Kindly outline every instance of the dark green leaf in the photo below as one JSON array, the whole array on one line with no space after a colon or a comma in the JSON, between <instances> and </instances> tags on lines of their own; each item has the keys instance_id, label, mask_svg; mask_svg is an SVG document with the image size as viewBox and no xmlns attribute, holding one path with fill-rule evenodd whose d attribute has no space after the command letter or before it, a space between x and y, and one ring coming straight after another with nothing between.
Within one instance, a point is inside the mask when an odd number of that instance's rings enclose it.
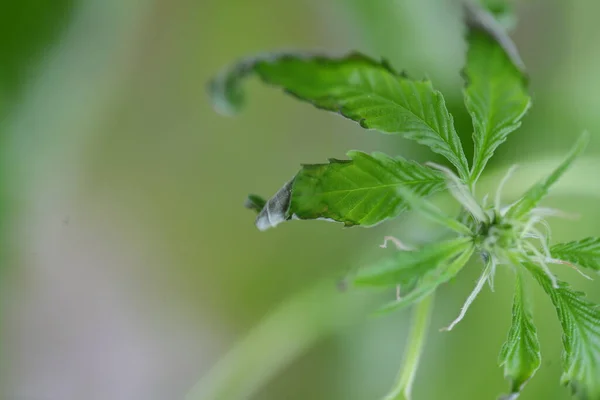
<instances>
[{"instance_id":1,"label":"dark green leaf","mask_svg":"<svg viewBox=\"0 0 600 400\"><path fill-rule=\"evenodd\" d=\"M593 269L600 272L600 238L589 237L581 240L557 244L551 247L550 251L553 258L574 263L581 267Z\"/></svg>"},{"instance_id":2,"label":"dark green leaf","mask_svg":"<svg viewBox=\"0 0 600 400\"><path fill-rule=\"evenodd\" d=\"M512 323L507 340L502 347L499 358L499 362L500 366L504 366L504 375L511 383L511 395L506 398L515 399L519 394L525 385L535 373L539 367L541 362L540 348L536 329L532 318L522 280L521 274L519 272L517 275L514 299L512 310Z\"/></svg>"},{"instance_id":3,"label":"dark green leaf","mask_svg":"<svg viewBox=\"0 0 600 400\"><path fill-rule=\"evenodd\" d=\"M283 55L262 57L241 62L212 81L210 85L210 91L217 110L228 113L237 112L243 103L242 78L255 72L265 83L283 88L286 92L319 108L339 113L368 129L374 129L387 133L398 133L427 146L445 157L456 166L461 177L468 178L468 164L459 139L454 128L453 120L446 108L443 96L433 88L430 82L412 80L393 71L385 61L380 63L360 54L354 53L341 58L329 58L322 56Z\"/></svg>"},{"instance_id":4,"label":"dark green leaf","mask_svg":"<svg viewBox=\"0 0 600 400\"><path fill-rule=\"evenodd\" d=\"M398 191L399 186L410 189L415 196L427 196L443 189L445 184L443 175L433 169L399 158L392 158L380 153L368 154L356 151L348 152L350 160L330 160L328 164L304 165L293 180L268 201L258 217L257 226L262 230L292 218L303 219L324 219L342 222L348 226L356 225L371 226L398 215L408 206Z\"/></svg>"},{"instance_id":5,"label":"dark green leaf","mask_svg":"<svg viewBox=\"0 0 600 400\"><path fill-rule=\"evenodd\" d=\"M518 201L507 211L507 217L513 219L521 219L534 209L547 194L552 185L557 182L560 178L568 169L579 155L583 152L589 140L589 134L583 133L580 137L564 161L547 177L530 188L519 201Z\"/></svg>"},{"instance_id":6,"label":"dark green leaf","mask_svg":"<svg viewBox=\"0 0 600 400\"><path fill-rule=\"evenodd\" d=\"M394 257L385 259L383 261L369 267L361 269L354 278L354 284L358 286L386 286L407 285L411 286L424 275L442 264L446 264L458 255L466 251L472 244L472 239L464 237L439 243L433 243L425 246L418 250L412 251L398 251Z\"/></svg>"},{"instance_id":7,"label":"dark green leaf","mask_svg":"<svg viewBox=\"0 0 600 400\"><path fill-rule=\"evenodd\" d=\"M600 399L600 311L599 307L586 300L584 293L572 290L565 282L559 282L558 288L554 288L551 280L541 268L531 263L525 263L525 265L550 297L556 309L563 331L562 339L564 348L563 360L564 368L562 379L563 384L569 385L578 398L586 400L595 400Z\"/></svg>"},{"instance_id":8,"label":"dark green leaf","mask_svg":"<svg viewBox=\"0 0 600 400\"><path fill-rule=\"evenodd\" d=\"M468 43L469 47L465 71L466 87L464 93L466 106L472 118L474 129L473 138L475 145L474 161L471 173L471 181L475 182L479 177L498 146L504 142L509 134L521 125L521 119L530 106L530 98L527 92L527 86L526 77L514 64L501 45L490 35L480 30L472 29L468 36Z\"/></svg>"}]
</instances>

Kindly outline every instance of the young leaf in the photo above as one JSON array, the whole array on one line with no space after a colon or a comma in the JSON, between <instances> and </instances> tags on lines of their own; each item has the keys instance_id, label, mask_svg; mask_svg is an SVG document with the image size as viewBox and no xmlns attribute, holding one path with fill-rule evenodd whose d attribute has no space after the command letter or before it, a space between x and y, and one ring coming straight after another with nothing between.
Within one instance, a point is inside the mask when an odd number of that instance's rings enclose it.
<instances>
[{"instance_id":1,"label":"young leaf","mask_svg":"<svg viewBox=\"0 0 600 400\"><path fill-rule=\"evenodd\" d=\"M468 46L467 63L464 73L466 81L466 87L464 93L466 107L472 118L474 129L473 138L475 145L473 165L471 172L471 182L476 182L498 146L504 142L509 134L521 125L521 119L530 106L530 98L527 92L527 81L525 76L515 65L502 46L486 32L476 29L471 29L468 35Z\"/></svg>"},{"instance_id":2,"label":"young leaf","mask_svg":"<svg viewBox=\"0 0 600 400\"><path fill-rule=\"evenodd\" d=\"M353 280L354 284L358 286L394 286L399 285L403 286L407 285L412 286L414 282L431 270L442 264L446 264L450 260L462 253L472 246L472 239L463 237L458 239L449 240L444 242L429 244L418 250L414 251L398 251L394 257L386 259L379 263L369 267L359 270Z\"/></svg>"},{"instance_id":3,"label":"young leaf","mask_svg":"<svg viewBox=\"0 0 600 400\"><path fill-rule=\"evenodd\" d=\"M448 281L457 275L470 259L474 252L474 247L471 243L467 243L467 246L462 253L453 258L447 259L445 263L438 265L437 268L430 268L411 285L411 291L395 301L389 303L380 309L377 313L385 313L406 307L418 301L431 294L436 290L438 286Z\"/></svg>"},{"instance_id":4,"label":"young leaf","mask_svg":"<svg viewBox=\"0 0 600 400\"><path fill-rule=\"evenodd\" d=\"M563 331L562 339L564 348L563 358L564 368L562 383L570 386L574 394L582 400L591 400L600 399L600 308L586 300L584 293L572 290L567 283L559 282L559 288L554 288L550 279L542 269L531 263L523 263L532 274L550 297L556 309Z\"/></svg>"},{"instance_id":5,"label":"young leaf","mask_svg":"<svg viewBox=\"0 0 600 400\"><path fill-rule=\"evenodd\" d=\"M330 160L328 164L304 165L291 182L276 194L273 199L269 200L257 218L257 226L262 230L292 218L305 219L325 219L342 222L347 226L359 225L371 226L396 216L406 209L407 204L397 190L400 185L409 189L417 196L427 196L445 188L443 175L432 169L401 158L392 158L381 153L368 154L352 150L348 155L350 160Z\"/></svg>"},{"instance_id":6,"label":"young leaf","mask_svg":"<svg viewBox=\"0 0 600 400\"><path fill-rule=\"evenodd\" d=\"M286 92L319 108L339 113L345 117L357 122L364 128L378 130L385 133L398 133L429 147L449 160L457 169L462 178L468 178L468 164L454 126L452 117L446 108L443 96L433 88L429 81L415 81L395 72L386 62L377 62L359 53L353 53L341 58L329 58L321 56L277 55L247 60L224 72L211 82L209 89L217 109L229 113L239 110L243 102L242 78L254 72L265 83L283 88Z\"/></svg>"},{"instance_id":7,"label":"young leaf","mask_svg":"<svg viewBox=\"0 0 600 400\"><path fill-rule=\"evenodd\" d=\"M516 219L520 219L526 216L547 194L552 185L557 182L560 178L567 170L575 160L584 150L589 140L589 135L586 131L577 141L564 161L548 176L534 185L525 193L523 197L514 204L511 207L507 212L507 218Z\"/></svg>"},{"instance_id":8,"label":"young leaf","mask_svg":"<svg viewBox=\"0 0 600 400\"><path fill-rule=\"evenodd\" d=\"M499 362L500 366L504 366L504 375L511 383L511 394L505 399L516 399L525 385L535 373L539 367L541 362L541 358L538 338L536 329L533 322L522 280L521 273L517 273L515 292L512 310L512 323L507 340L502 347L499 358Z\"/></svg>"},{"instance_id":9,"label":"young leaf","mask_svg":"<svg viewBox=\"0 0 600 400\"><path fill-rule=\"evenodd\" d=\"M550 251L553 258L562 260L574 263L581 267L593 269L600 272L600 238L589 237L581 240L557 244L551 247Z\"/></svg>"}]
</instances>

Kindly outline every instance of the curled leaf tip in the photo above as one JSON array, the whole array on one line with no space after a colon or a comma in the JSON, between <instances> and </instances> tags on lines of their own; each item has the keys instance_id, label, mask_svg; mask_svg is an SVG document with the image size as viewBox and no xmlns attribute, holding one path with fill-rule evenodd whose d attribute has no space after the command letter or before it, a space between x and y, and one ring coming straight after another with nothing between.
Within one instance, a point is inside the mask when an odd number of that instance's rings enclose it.
<instances>
[{"instance_id":1,"label":"curled leaf tip","mask_svg":"<svg viewBox=\"0 0 600 400\"><path fill-rule=\"evenodd\" d=\"M266 202L257 217L255 224L258 229L262 231L274 227L283 222L289 219L288 214L291 198L291 191L293 180L284 185L275 195Z\"/></svg>"}]
</instances>

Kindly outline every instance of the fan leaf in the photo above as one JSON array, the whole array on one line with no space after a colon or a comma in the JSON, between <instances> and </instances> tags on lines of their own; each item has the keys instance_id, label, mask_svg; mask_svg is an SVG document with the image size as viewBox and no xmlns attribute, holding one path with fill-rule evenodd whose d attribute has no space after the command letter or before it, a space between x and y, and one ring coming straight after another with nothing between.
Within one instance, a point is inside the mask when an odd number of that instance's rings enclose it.
<instances>
[{"instance_id":1,"label":"fan leaf","mask_svg":"<svg viewBox=\"0 0 600 400\"><path fill-rule=\"evenodd\" d=\"M217 110L229 114L239 111L245 99L241 85L244 77L254 73L265 83L282 88L288 93L319 108L339 113L345 117L357 122L364 128L378 130L385 133L402 135L428 147L447 158L457 169L461 178L468 178L468 164L459 138L455 130L452 116L448 112L442 94L434 89L429 81L412 80L402 74L398 74L385 62L378 62L358 53L354 53L338 58L288 54L265 56L243 61L223 72L210 83L209 90Z\"/></svg>"}]
</instances>

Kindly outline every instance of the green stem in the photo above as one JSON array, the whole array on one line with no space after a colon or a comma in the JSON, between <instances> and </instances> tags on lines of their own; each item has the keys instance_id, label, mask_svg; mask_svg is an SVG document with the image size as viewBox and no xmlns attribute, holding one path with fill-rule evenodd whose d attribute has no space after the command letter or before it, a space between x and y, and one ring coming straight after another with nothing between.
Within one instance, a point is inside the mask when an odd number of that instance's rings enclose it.
<instances>
[{"instance_id":1,"label":"green stem","mask_svg":"<svg viewBox=\"0 0 600 400\"><path fill-rule=\"evenodd\" d=\"M412 388L425 342L425 338L431 317L434 295L434 293L424 299L415 306L411 330L408 339L406 347L406 354L399 374L395 385L392 389L389 394L385 396L384 400L410 400Z\"/></svg>"}]
</instances>

